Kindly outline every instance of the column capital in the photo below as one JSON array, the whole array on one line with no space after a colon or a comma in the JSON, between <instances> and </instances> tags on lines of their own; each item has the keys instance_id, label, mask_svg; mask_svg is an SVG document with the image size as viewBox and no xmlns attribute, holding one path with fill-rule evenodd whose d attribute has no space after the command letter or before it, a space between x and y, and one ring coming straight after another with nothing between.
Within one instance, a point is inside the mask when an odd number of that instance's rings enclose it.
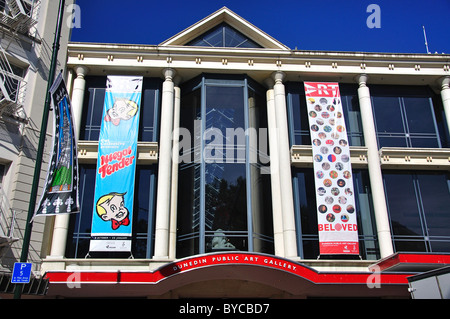
<instances>
[{"instance_id":1,"label":"column capital","mask_svg":"<svg viewBox=\"0 0 450 319\"><path fill-rule=\"evenodd\" d=\"M270 77L266 79L265 78L264 82L267 87L270 91L271 88L272 90L275 82L272 77Z\"/></svg>"},{"instance_id":2,"label":"column capital","mask_svg":"<svg viewBox=\"0 0 450 319\"><path fill-rule=\"evenodd\" d=\"M285 73L281 71L277 71L272 73L272 77L275 82L275 84L282 84L283 81L285 77Z\"/></svg>"},{"instance_id":3,"label":"column capital","mask_svg":"<svg viewBox=\"0 0 450 319\"><path fill-rule=\"evenodd\" d=\"M87 74L89 72L89 68L87 66L79 65L77 67L76 65L73 69L77 76L77 78L84 78Z\"/></svg>"},{"instance_id":4,"label":"column capital","mask_svg":"<svg viewBox=\"0 0 450 319\"><path fill-rule=\"evenodd\" d=\"M179 86L179 83L180 85L182 79L181 76L177 75L175 75L172 80L174 82L174 86L177 86L175 87Z\"/></svg>"},{"instance_id":5,"label":"column capital","mask_svg":"<svg viewBox=\"0 0 450 319\"><path fill-rule=\"evenodd\" d=\"M163 72L162 72L164 76L166 81L172 81L176 74L176 71L172 68L167 68L163 69Z\"/></svg>"},{"instance_id":6,"label":"column capital","mask_svg":"<svg viewBox=\"0 0 450 319\"><path fill-rule=\"evenodd\" d=\"M438 83L440 84L441 88L441 90L449 89L450 87L450 76L446 76L442 77L438 79Z\"/></svg>"},{"instance_id":7,"label":"column capital","mask_svg":"<svg viewBox=\"0 0 450 319\"><path fill-rule=\"evenodd\" d=\"M370 77L366 74L360 74L355 77L355 81L356 80L360 87L364 87L368 86L366 84L369 78Z\"/></svg>"}]
</instances>

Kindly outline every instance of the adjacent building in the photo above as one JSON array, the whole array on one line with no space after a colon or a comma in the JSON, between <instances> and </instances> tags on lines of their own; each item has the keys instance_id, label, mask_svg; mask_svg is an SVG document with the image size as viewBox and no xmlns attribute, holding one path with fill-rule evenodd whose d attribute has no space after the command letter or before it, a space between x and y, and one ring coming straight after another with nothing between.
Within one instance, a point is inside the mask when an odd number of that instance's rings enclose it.
<instances>
[{"instance_id":1,"label":"adjacent building","mask_svg":"<svg viewBox=\"0 0 450 319\"><path fill-rule=\"evenodd\" d=\"M9 284L12 265L20 259L23 235L26 223L27 214L43 111L46 94L47 84L59 4L57 0L1 0L0 5L0 255L1 259L0 270L0 290L2 294L13 289ZM49 254L48 243L53 226L43 218L34 223L29 256L29 261L33 263L33 271L39 279L41 259ZM62 28L57 72L65 71L70 26L64 23ZM48 144L47 142L41 177L41 186L45 179L48 162ZM48 129L47 140L51 142L52 122L50 117ZM66 1L66 12L71 13L72 1ZM37 293L38 289L32 288L30 292Z\"/></svg>"}]
</instances>

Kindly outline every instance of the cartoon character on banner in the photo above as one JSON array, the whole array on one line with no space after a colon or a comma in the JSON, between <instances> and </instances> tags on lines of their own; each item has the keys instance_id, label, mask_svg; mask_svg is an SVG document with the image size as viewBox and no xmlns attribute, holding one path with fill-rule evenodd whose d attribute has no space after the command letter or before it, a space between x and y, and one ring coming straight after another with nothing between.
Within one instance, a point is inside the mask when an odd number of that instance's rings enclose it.
<instances>
[{"instance_id":1,"label":"cartoon character on banner","mask_svg":"<svg viewBox=\"0 0 450 319\"><path fill-rule=\"evenodd\" d=\"M127 193L119 193L114 192L101 196L98 200L96 204L96 211L98 215L104 222L111 221L111 226L113 230L117 229L121 226L127 226L130 224L129 217L129 213L128 209L124 205L124 195Z\"/></svg>"},{"instance_id":2,"label":"cartoon character on banner","mask_svg":"<svg viewBox=\"0 0 450 319\"><path fill-rule=\"evenodd\" d=\"M136 102L125 98L115 98L114 101L113 107L106 111L105 120L107 122L111 121L114 125L118 126L121 120L128 120L135 116L138 110L138 106Z\"/></svg>"}]
</instances>

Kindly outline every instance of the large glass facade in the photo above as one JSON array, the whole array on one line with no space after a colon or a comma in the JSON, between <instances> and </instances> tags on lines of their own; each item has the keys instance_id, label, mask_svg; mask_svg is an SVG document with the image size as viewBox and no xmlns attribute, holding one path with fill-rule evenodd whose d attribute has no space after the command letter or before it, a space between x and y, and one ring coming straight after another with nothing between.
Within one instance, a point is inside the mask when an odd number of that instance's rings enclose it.
<instances>
[{"instance_id":1,"label":"large glass facade","mask_svg":"<svg viewBox=\"0 0 450 319\"><path fill-rule=\"evenodd\" d=\"M246 77L230 77L207 75L195 79L182 88L181 117L180 126L188 132L183 138L190 138L190 147L181 150L182 161L179 168L179 190L178 207L178 231L177 258L207 252L236 250L265 252L269 253L273 251L272 221L270 198L262 195L264 191L270 191L270 180L260 172L262 167L258 154L262 145L258 145L258 135L267 134L265 103L258 86Z\"/></svg>"},{"instance_id":2,"label":"large glass facade","mask_svg":"<svg viewBox=\"0 0 450 319\"><path fill-rule=\"evenodd\" d=\"M395 251L436 252L450 252L450 238L446 231L450 225L450 216L447 211L450 204L449 186L449 176L447 172L426 172L413 169L406 171L383 170L384 184ZM450 139L440 98L427 87L370 85L370 90L379 147L414 147L435 148L448 147ZM293 183L299 254L303 258L315 258L319 255L316 208L313 168L293 168ZM379 258L375 221L370 191L370 183L367 170L353 169L353 174L359 231L361 257L365 259L375 259ZM311 143L303 84L298 82L286 83L291 145L307 145ZM348 132L350 146L364 146L357 90L356 85L340 83L341 98Z\"/></svg>"}]
</instances>

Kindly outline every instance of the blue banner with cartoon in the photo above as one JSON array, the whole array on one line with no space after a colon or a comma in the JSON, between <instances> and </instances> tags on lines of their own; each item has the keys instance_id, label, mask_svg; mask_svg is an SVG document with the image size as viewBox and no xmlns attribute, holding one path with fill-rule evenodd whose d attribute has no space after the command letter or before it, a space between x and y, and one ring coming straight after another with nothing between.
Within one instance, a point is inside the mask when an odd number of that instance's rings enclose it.
<instances>
[{"instance_id":1,"label":"blue banner with cartoon","mask_svg":"<svg viewBox=\"0 0 450 319\"><path fill-rule=\"evenodd\" d=\"M136 76L108 76L104 104L98 150L97 168L91 233L90 252L98 251L103 252L131 251L131 243L135 174L137 154L137 143L142 85L142 77Z\"/></svg>"}]
</instances>

